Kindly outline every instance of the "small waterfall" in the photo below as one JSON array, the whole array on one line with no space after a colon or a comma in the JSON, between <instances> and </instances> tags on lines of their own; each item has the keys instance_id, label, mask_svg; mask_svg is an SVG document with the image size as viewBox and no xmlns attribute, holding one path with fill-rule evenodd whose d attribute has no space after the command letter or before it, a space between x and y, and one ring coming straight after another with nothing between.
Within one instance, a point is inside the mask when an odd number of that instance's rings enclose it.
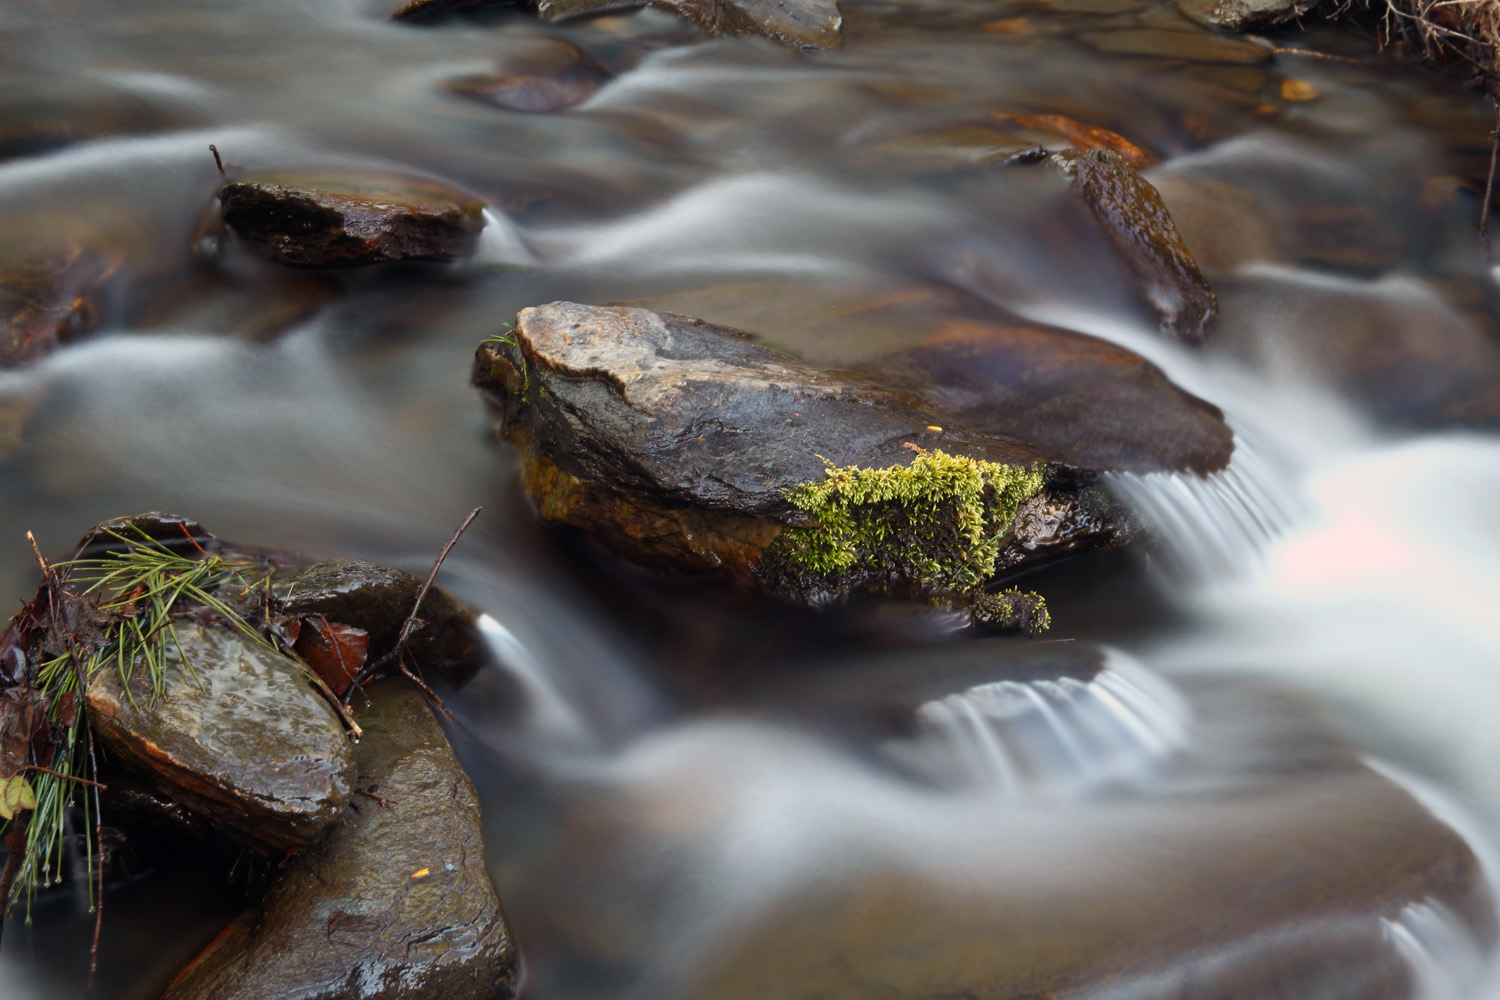
<instances>
[{"instance_id":1,"label":"small waterfall","mask_svg":"<svg viewBox=\"0 0 1500 1000\"><path fill-rule=\"evenodd\" d=\"M1460 1000L1480 996L1493 996L1495 992L1480 992L1490 970L1490 962L1466 925L1451 909L1436 901L1421 901L1406 905L1395 918L1382 919L1382 928L1386 937L1400 953L1411 969L1414 985L1412 1000Z\"/></svg>"},{"instance_id":2,"label":"small waterfall","mask_svg":"<svg viewBox=\"0 0 1500 1000\"><path fill-rule=\"evenodd\" d=\"M920 735L912 740L888 742L885 748L900 760L934 776L960 775L965 782L1007 797L1067 798L1107 785L1140 781L1187 743L1188 707L1171 687L1121 654L1111 653L1106 668L1088 681L1072 678L1022 682L1006 680L983 684L923 704L915 711Z\"/></svg>"},{"instance_id":3,"label":"small waterfall","mask_svg":"<svg viewBox=\"0 0 1500 1000\"><path fill-rule=\"evenodd\" d=\"M527 244L518 227L502 214L485 208L483 215L485 223L473 261L474 266L504 268L529 266L537 263L537 258Z\"/></svg>"},{"instance_id":4,"label":"small waterfall","mask_svg":"<svg viewBox=\"0 0 1500 1000\"><path fill-rule=\"evenodd\" d=\"M1284 499L1292 493L1278 481L1282 478L1236 428L1238 444L1231 467L1207 477L1173 474L1108 473L1106 484L1156 530L1156 538L1170 574L1191 582L1246 576L1260 565L1267 548L1292 527L1296 517Z\"/></svg>"}]
</instances>

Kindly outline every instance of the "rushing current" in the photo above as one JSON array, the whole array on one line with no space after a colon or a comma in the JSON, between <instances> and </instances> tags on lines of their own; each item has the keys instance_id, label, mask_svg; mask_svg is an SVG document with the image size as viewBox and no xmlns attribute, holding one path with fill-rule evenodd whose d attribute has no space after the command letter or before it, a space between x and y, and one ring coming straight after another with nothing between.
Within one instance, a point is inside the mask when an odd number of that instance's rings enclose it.
<instances>
[{"instance_id":1,"label":"rushing current","mask_svg":"<svg viewBox=\"0 0 1500 1000\"><path fill-rule=\"evenodd\" d=\"M26 531L57 552L105 517L156 509L188 514L225 539L387 562L420 573L472 506L485 511L445 563L441 584L482 613L492 664L452 701L462 725L455 744L483 799L490 869L525 959L525 995L535 1000L1024 995L1025 976L1053 975L1069 1000L1252 997L1500 999L1493 867L1500 848L1500 441L1475 414L1500 378L1500 293L1475 230L1493 113L1463 82L1381 50L1370 28L1286 28L1228 50L1161 0L845 0L842 48L798 53L757 38L709 39L670 14L645 9L550 26L519 7L399 24L383 0L10 0L0 5L0 253L40 233L117 256L90 334L32 366L0 371L0 595L28 596L37 583ZM963 637L940 615L860 606L802 614L631 567L576 534L542 528L469 380L474 346L529 304L639 300L742 328L814 364L851 369L920 338L922 322L862 311L863 304L934 290L1123 344L1223 410L1237 440L1230 468L1209 477L1114 474L1107 485L1149 528L1138 544L1034 571L1024 584L1048 594L1055 624L1012 670L990 670L1024 641ZM395 169L443 179L485 200L488 225L474 260L290 275L255 260L212 226L219 177L209 143L235 168ZM1201 350L1163 340L1110 253L1050 196L979 160L973 131L1009 114L1056 114L1109 127L1160 155L1149 172L1221 299L1220 325ZM215 856L146 864L110 885L96 998L151 997L242 905L237 874ZM67 885L9 923L0 955L0 997L33 1000L84 996L92 916ZM453 91L449 81L529 67L564 42L588 54L603 82L582 104L550 113L506 110ZM1444 837L1479 861L1463 898L1391 887L1387 874Z\"/></svg>"}]
</instances>

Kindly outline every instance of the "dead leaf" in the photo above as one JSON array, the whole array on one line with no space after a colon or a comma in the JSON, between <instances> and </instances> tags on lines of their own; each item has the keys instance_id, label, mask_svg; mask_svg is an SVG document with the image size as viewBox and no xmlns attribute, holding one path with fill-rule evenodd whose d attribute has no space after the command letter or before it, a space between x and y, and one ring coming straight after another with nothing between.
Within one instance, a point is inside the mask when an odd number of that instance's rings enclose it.
<instances>
[{"instance_id":1,"label":"dead leaf","mask_svg":"<svg viewBox=\"0 0 1500 1000\"><path fill-rule=\"evenodd\" d=\"M1034 115L993 112L992 117L1002 121L1012 122L1024 128L1047 133L1063 139L1079 150L1108 149L1117 153L1136 169L1143 170L1155 165L1158 161L1153 154L1121 135L1101 127L1087 124L1061 115L1049 114Z\"/></svg>"},{"instance_id":2,"label":"dead leaf","mask_svg":"<svg viewBox=\"0 0 1500 1000\"><path fill-rule=\"evenodd\" d=\"M302 617L298 636L293 648L306 664L318 674L335 694L342 697L366 662L369 640L368 633L363 630L339 623L330 622L320 614Z\"/></svg>"}]
</instances>

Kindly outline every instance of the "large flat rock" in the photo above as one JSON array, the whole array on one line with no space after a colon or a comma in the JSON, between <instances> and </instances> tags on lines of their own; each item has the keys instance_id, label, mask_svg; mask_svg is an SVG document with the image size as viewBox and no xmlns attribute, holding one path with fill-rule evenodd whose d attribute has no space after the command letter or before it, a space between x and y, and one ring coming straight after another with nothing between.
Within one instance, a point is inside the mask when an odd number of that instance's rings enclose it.
<instances>
[{"instance_id":1,"label":"large flat rock","mask_svg":"<svg viewBox=\"0 0 1500 1000\"><path fill-rule=\"evenodd\" d=\"M485 865L478 801L423 697L406 682L394 678L369 687L370 703L360 716L366 734L355 752L360 786L387 801L361 795L327 838L279 871L260 906L237 919L175 979L164 996L168 1000L324 1000L341 996L363 1000L504 1000L515 995L519 959Z\"/></svg>"},{"instance_id":2,"label":"large flat rock","mask_svg":"<svg viewBox=\"0 0 1500 1000\"><path fill-rule=\"evenodd\" d=\"M1047 485L1026 502L1048 505L1055 515L998 519L988 530L1004 534L1007 568L1042 560L1085 544L1112 544L1122 533L1120 518L1090 487L1090 477L1113 466L1140 471L1208 471L1224 467L1233 443L1216 409L1179 391L1147 362L1091 338L1042 330L963 347L987 359L988 367L946 398L934 377L966 362L940 344L885 364L909 382L816 369L734 330L685 316L636 308L557 303L521 311L514 334L488 341L477 351L476 383L499 412L503 432L522 450L527 485L544 520L580 527L633 558L651 564L718 572L784 589L784 573L770 553L784 530L809 521L788 495L805 484L823 482L830 468L916 468L914 455L940 453L1013 469L1049 469ZM1031 409L1003 400L1009 387L1024 401L1063 391L1071 376L1071 405ZM820 593L870 587L881 593L910 592L910 580L897 585L883 578L816 587ZM1086 446L1096 432L1103 446ZM1023 537L1015 526L1038 532Z\"/></svg>"}]
</instances>

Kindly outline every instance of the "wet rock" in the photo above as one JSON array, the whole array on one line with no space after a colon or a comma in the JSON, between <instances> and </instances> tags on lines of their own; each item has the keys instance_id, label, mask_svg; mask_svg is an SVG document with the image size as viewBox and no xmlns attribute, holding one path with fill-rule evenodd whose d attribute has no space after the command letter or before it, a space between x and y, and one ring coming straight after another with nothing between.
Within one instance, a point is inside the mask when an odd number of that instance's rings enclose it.
<instances>
[{"instance_id":1,"label":"wet rock","mask_svg":"<svg viewBox=\"0 0 1500 1000\"><path fill-rule=\"evenodd\" d=\"M284 617L321 616L330 622L352 627L367 633L370 658L378 658L393 649L405 619L411 612L423 580L410 573L358 559L335 559L280 573L272 582L275 610ZM456 684L468 679L480 663L481 643L474 614L436 587L430 589L417 616L424 624L408 639L408 646L422 674Z\"/></svg>"},{"instance_id":2,"label":"wet rock","mask_svg":"<svg viewBox=\"0 0 1500 1000\"><path fill-rule=\"evenodd\" d=\"M273 260L292 267L350 266L401 260L451 260L472 254L484 223L482 203L464 192L432 180L394 175L308 170L255 174L224 185L219 194L224 222L242 238L260 245Z\"/></svg>"},{"instance_id":3,"label":"wet rock","mask_svg":"<svg viewBox=\"0 0 1500 1000\"><path fill-rule=\"evenodd\" d=\"M972 170L1002 164L1035 145L1013 129L1006 129L989 122L964 122L874 138L861 145L853 156L857 164L884 172L917 173L943 173Z\"/></svg>"},{"instance_id":4,"label":"wet rock","mask_svg":"<svg viewBox=\"0 0 1500 1000\"><path fill-rule=\"evenodd\" d=\"M1272 212L1256 192L1238 185L1192 175L1158 172L1150 180L1168 209L1184 245L1192 248L1193 258L1205 275L1213 279L1256 263L1276 264L1288 262Z\"/></svg>"},{"instance_id":5,"label":"wet rock","mask_svg":"<svg viewBox=\"0 0 1500 1000\"><path fill-rule=\"evenodd\" d=\"M1298 17L1317 5L1317 0L1175 0L1177 7L1183 14L1206 27L1237 31L1245 31L1275 26Z\"/></svg>"},{"instance_id":6,"label":"wet rock","mask_svg":"<svg viewBox=\"0 0 1500 1000\"><path fill-rule=\"evenodd\" d=\"M40 360L61 345L82 336L96 324L98 301L107 279L118 269L123 256L108 248L95 248L70 239L52 242L33 239L23 230L11 230L5 238L0 238L0 328L0 368L21 365Z\"/></svg>"},{"instance_id":7,"label":"wet rock","mask_svg":"<svg viewBox=\"0 0 1500 1000\"><path fill-rule=\"evenodd\" d=\"M260 906L237 919L171 983L164 1000L257 1000L269 996L292 1000L353 996L366 1000L498 1000L515 995L519 961L485 865L480 813L474 791L422 697L405 682L394 680L373 685L361 721L366 734L354 753L361 787L367 791L323 841L300 855L277 874Z\"/></svg>"},{"instance_id":8,"label":"wet rock","mask_svg":"<svg viewBox=\"0 0 1500 1000\"><path fill-rule=\"evenodd\" d=\"M1072 467L1136 472L1189 471L1204 475L1225 468L1233 448L1233 438L1217 407L1177 388L1158 367L1133 352L1101 339L1052 327L953 321L940 324L922 345L878 359L867 367L899 380L924 397L932 407L971 431L1013 436L1024 426L1026 441L1053 460Z\"/></svg>"},{"instance_id":9,"label":"wet rock","mask_svg":"<svg viewBox=\"0 0 1500 1000\"><path fill-rule=\"evenodd\" d=\"M1007 533L1020 504L1038 495L1064 505L1088 490L1088 475L1065 476L1057 469L1023 489L1021 469L1063 464L1038 441L1029 418L1007 422L1008 413L991 413L983 431L957 424L916 393L885 382L823 372L751 341L747 335L685 316L628 308L555 303L521 312L514 336L487 341L477 352L475 381L499 412L502 430L521 450L526 485L545 521L581 527L630 557L648 564L716 572L755 583L804 603L824 603L856 589L895 596L972 587L977 567L950 547L928 558L959 575L934 577L888 561L875 543L832 574L809 554L803 544L819 545L822 522L810 521L805 491L837 480L831 468L861 484L882 469L916 489L926 489L927 477L961 473L949 456L964 456L965 476L987 468L982 492L1007 510L990 525L1001 550L1019 552L1017 566L1050 554L1042 540ZM948 546L951 527L935 526L922 538ZM947 501L931 497L921 517L941 517ZM913 514L893 499L892 525ZM1117 521L1100 533L1114 538L1122 529ZM1199 404L1204 422L1214 421L1212 408ZM992 566L999 550L988 550L983 560Z\"/></svg>"},{"instance_id":10,"label":"wet rock","mask_svg":"<svg viewBox=\"0 0 1500 1000\"><path fill-rule=\"evenodd\" d=\"M1101 149L1083 153L1068 150L1053 156L1052 161L1073 178L1076 188L1097 218L1131 274L1140 293L1159 316L1163 332L1189 343L1201 343L1219 313L1216 299L1157 191L1116 152Z\"/></svg>"},{"instance_id":11,"label":"wet rock","mask_svg":"<svg viewBox=\"0 0 1500 1000\"><path fill-rule=\"evenodd\" d=\"M184 621L172 626L176 640L161 647L168 682L163 697L155 700L143 663L134 667L128 692L115 669L100 669L86 691L91 724L111 758L141 775L169 800L181 804L227 836L268 854L307 846L342 813L353 786L353 764L348 740L334 710L308 686L301 666L255 639L231 629Z\"/></svg>"},{"instance_id":12,"label":"wet rock","mask_svg":"<svg viewBox=\"0 0 1500 1000\"><path fill-rule=\"evenodd\" d=\"M781 44L804 50L829 50L839 47L842 16L835 0L654 0L653 7L673 11L711 35L732 35L761 34Z\"/></svg>"},{"instance_id":13,"label":"wet rock","mask_svg":"<svg viewBox=\"0 0 1500 1000\"><path fill-rule=\"evenodd\" d=\"M653 0L651 7L677 14L710 35L762 35L789 47L805 50L825 50L837 48L841 41L842 17L835 0ZM540 0L538 12L545 20L556 21L638 5L617 0Z\"/></svg>"}]
</instances>

